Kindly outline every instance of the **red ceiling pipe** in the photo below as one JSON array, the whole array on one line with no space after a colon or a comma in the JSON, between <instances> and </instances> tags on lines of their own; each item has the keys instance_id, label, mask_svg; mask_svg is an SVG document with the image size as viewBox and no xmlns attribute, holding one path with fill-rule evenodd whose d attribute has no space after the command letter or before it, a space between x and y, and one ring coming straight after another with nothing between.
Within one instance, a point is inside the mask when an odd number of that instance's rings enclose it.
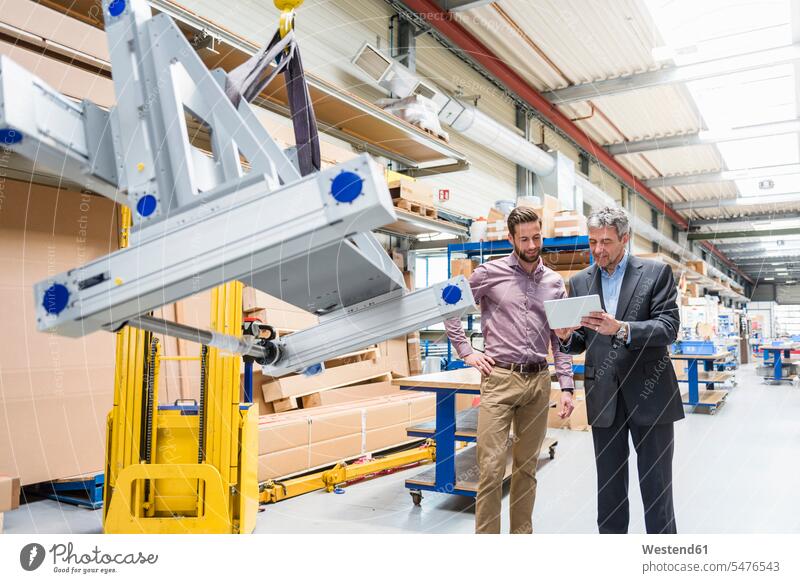
<instances>
[{"instance_id":1,"label":"red ceiling pipe","mask_svg":"<svg viewBox=\"0 0 800 583\"><path fill-rule=\"evenodd\" d=\"M639 182L633 174L618 162L542 95L487 47L459 24L451 13L442 11L432 0L401 0L407 7L418 14L437 30L488 71L510 90L528 103L546 119L575 141L582 148L593 155L622 181L671 219L675 224L684 229L688 228L687 220L670 207L663 199ZM712 244L706 244L707 248L718 257L752 283L752 279L742 272Z\"/></svg>"}]
</instances>

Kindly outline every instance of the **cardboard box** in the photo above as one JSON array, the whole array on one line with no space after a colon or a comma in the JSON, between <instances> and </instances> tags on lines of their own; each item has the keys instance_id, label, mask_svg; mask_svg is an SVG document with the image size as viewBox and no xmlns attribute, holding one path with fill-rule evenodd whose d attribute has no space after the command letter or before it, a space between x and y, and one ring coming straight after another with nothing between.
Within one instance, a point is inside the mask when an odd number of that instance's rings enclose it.
<instances>
[{"instance_id":1,"label":"cardboard box","mask_svg":"<svg viewBox=\"0 0 800 583\"><path fill-rule=\"evenodd\" d=\"M104 465L106 417L112 405L114 383L115 335L101 332L78 338L69 338L36 331L33 284L48 277L79 266L117 249L115 204L103 197L6 179L2 183L2 209L0 221L0 320L8 332L0 341L0 436L0 473L19 477L21 486L101 470Z\"/></svg>"},{"instance_id":2,"label":"cardboard box","mask_svg":"<svg viewBox=\"0 0 800 583\"><path fill-rule=\"evenodd\" d=\"M397 180L393 180L388 183L389 190L392 198L400 198L432 207L434 206L433 188L429 184L409 178L404 177Z\"/></svg>"},{"instance_id":3,"label":"cardboard box","mask_svg":"<svg viewBox=\"0 0 800 583\"><path fill-rule=\"evenodd\" d=\"M468 279L470 278L475 269L479 264L477 260L465 258L455 258L451 260L451 277L462 275Z\"/></svg>"},{"instance_id":4,"label":"cardboard box","mask_svg":"<svg viewBox=\"0 0 800 583\"><path fill-rule=\"evenodd\" d=\"M562 211L552 216L554 237L563 237L582 236L588 234L587 221L586 217L582 214L572 211Z\"/></svg>"},{"instance_id":5,"label":"cardboard box","mask_svg":"<svg viewBox=\"0 0 800 583\"><path fill-rule=\"evenodd\" d=\"M411 291L415 290L415 280L413 272L408 271L404 271L403 274L404 282L408 290Z\"/></svg>"},{"instance_id":6,"label":"cardboard box","mask_svg":"<svg viewBox=\"0 0 800 583\"><path fill-rule=\"evenodd\" d=\"M244 287L242 296L243 312L249 315L254 312L253 316L257 316L264 322L274 326L296 330L304 329L317 324L319 320L317 316L301 308L251 287ZM282 326L283 323L292 324L292 326Z\"/></svg>"},{"instance_id":7,"label":"cardboard box","mask_svg":"<svg viewBox=\"0 0 800 583\"><path fill-rule=\"evenodd\" d=\"M591 255L589 251L568 252L565 251L561 252L550 252L542 254L542 259L546 266L556 271L566 271L581 270L591 265Z\"/></svg>"},{"instance_id":8,"label":"cardboard box","mask_svg":"<svg viewBox=\"0 0 800 583\"><path fill-rule=\"evenodd\" d=\"M556 236L554 229L554 217L560 210L560 203L558 199L549 195L544 195L543 200L543 206L536 209L537 213L540 217L542 221L542 236L546 238L551 238Z\"/></svg>"},{"instance_id":9,"label":"cardboard box","mask_svg":"<svg viewBox=\"0 0 800 583\"><path fill-rule=\"evenodd\" d=\"M247 316L256 318L263 323L280 330L296 331L303 330L316 326L319 322L319 317L311 313L300 310L295 310L289 311L270 308L247 312Z\"/></svg>"},{"instance_id":10,"label":"cardboard box","mask_svg":"<svg viewBox=\"0 0 800 583\"><path fill-rule=\"evenodd\" d=\"M265 416L259 420L259 481L306 471L379 450L397 446L411 441L406 434L406 426L429 421L435 416L435 396L408 391L397 391L396 393L372 399ZM473 405L472 395L458 395L456 401L457 409L462 410Z\"/></svg>"},{"instance_id":11,"label":"cardboard box","mask_svg":"<svg viewBox=\"0 0 800 583\"><path fill-rule=\"evenodd\" d=\"M408 350L407 337L404 335L383 342L378 345L380 354L389 370L392 374L402 377L410 375L409 362L409 355Z\"/></svg>"},{"instance_id":12,"label":"cardboard box","mask_svg":"<svg viewBox=\"0 0 800 583\"><path fill-rule=\"evenodd\" d=\"M500 241L508 239L509 234L508 230L504 228L499 230L487 229L486 236L486 241Z\"/></svg>"},{"instance_id":13,"label":"cardboard box","mask_svg":"<svg viewBox=\"0 0 800 583\"><path fill-rule=\"evenodd\" d=\"M16 509L19 505L21 485L19 477L6 475L0 475L0 513Z\"/></svg>"},{"instance_id":14,"label":"cardboard box","mask_svg":"<svg viewBox=\"0 0 800 583\"><path fill-rule=\"evenodd\" d=\"M561 409L560 405L561 389L551 389L550 401L551 405L548 411L548 427L558 429L567 429L581 431L588 431L590 428L588 421L585 398L585 391L581 389L575 389L574 394L575 407L569 418L561 419L558 415Z\"/></svg>"},{"instance_id":15,"label":"cardboard box","mask_svg":"<svg viewBox=\"0 0 800 583\"><path fill-rule=\"evenodd\" d=\"M406 432L407 423L401 423L367 431L366 434L365 450L369 452L395 447L419 438L409 438Z\"/></svg>"},{"instance_id":16,"label":"cardboard box","mask_svg":"<svg viewBox=\"0 0 800 583\"><path fill-rule=\"evenodd\" d=\"M364 400L386 396L403 394L401 390L392 385L390 381L381 381L379 382L367 383L338 388L319 393L322 406L356 402Z\"/></svg>"},{"instance_id":17,"label":"cardboard box","mask_svg":"<svg viewBox=\"0 0 800 583\"><path fill-rule=\"evenodd\" d=\"M333 465L347 458L351 458L367 451L363 446L363 438L361 432L341 437L312 444L309 449L309 466L312 468L319 466Z\"/></svg>"},{"instance_id":18,"label":"cardboard box","mask_svg":"<svg viewBox=\"0 0 800 583\"><path fill-rule=\"evenodd\" d=\"M333 411L319 415L313 415L309 421L309 442L312 443L329 440L358 433L359 435L362 430L364 412L360 409L354 409L347 408L337 411ZM370 415L372 409L366 414Z\"/></svg>"},{"instance_id":19,"label":"cardboard box","mask_svg":"<svg viewBox=\"0 0 800 583\"><path fill-rule=\"evenodd\" d=\"M422 373L423 367L421 349L421 341L419 332L416 332L407 336L407 347L409 363L409 375L417 375Z\"/></svg>"},{"instance_id":20,"label":"cardboard box","mask_svg":"<svg viewBox=\"0 0 800 583\"><path fill-rule=\"evenodd\" d=\"M398 267L403 272L406 268L405 255L401 250L397 249L393 249L391 252L391 256L393 261Z\"/></svg>"},{"instance_id":21,"label":"cardboard box","mask_svg":"<svg viewBox=\"0 0 800 583\"><path fill-rule=\"evenodd\" d=\"M285 419L270 423L259 424L259 455L308 446L310 439L310 417L297 417L292 419Z\"/></svg>"},{"instance_id":22,"label":"cardboard box","mask_svg":"<svg viewBox=\"0 0 800 583\"><path fill-rule=\"evenodd\" d=\"M316 392L349 385L361 383L391 373L391 368L387 360L383 357L379 357L376 361L369 360L330 368L315 376L307 376L300 374L287 376L272 380L261 385L265 402L269 402L292 396L301 396Z\"/></svg>"},{"instance_id":23,"label":"cardboard box","mask_svg":"<svg viewBox=\"0 0 800 583\"><path fill-rule=\"evenodd\" d=\"M311 467L309 461L309 447L305 446L261 455L258 458L258 481L264 481L270 479L291 475L305 470Z\"/></svg>"},{"instance_id":24,"label":"cardboard box","mask_svg":"<svg viewBox=\"0 0 800 583\"><path fill-rule=\"evenodd\" d=\"M700 260L698 261L685 261L688 268L693 270L705 276L709 275L707 271L708 266L705 261Z\"/></svg>"}]
</instances>

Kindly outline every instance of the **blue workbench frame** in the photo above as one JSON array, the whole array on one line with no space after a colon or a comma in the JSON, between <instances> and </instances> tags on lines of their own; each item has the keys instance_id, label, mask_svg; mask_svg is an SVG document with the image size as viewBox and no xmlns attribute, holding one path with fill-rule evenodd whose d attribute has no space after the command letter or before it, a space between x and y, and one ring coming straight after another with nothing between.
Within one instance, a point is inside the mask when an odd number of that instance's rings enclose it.
<instances>
[{"instance_id":1,"label":"blue workbench frame","mask_svg":"<svg viewBox=\"0 0 800 583\"><path fill-rule=\"evenodd\" d=\"M456 433L456 394L463 394L480 395L480 388L444 388L400 385L400 389L436 393L436 421L434 437L436 445L435 474L435 481L433 485L429 485L405 482L406 487L411 490L424 490L475 497L475 492L456 488L455 455ZM458 441L476 441L472 438L460 437ZM414 435L409 430L408 435ZM430 437L427 433L424 437Z\"/></svg>"},{"instance_id":2,"label":"blue workbench frame","mask_svg":"<svg viewBox=\"0 0 800 583\"><path fill-rule=\"evenodd\" d=\"M718 405L700 402L699 397L700 386L698 365L701 360L703 363L703 371L713 373L715 362L722 359L717 355L684 355L672 354L671 357L681 357L675 360L687 360L687 379L677 381L689 384L689 397L688 401L683 401L683 405L694 407L703 407L716 408ZM714 389L715 382L705 382L706 387L709 391Z\"/></svg>"},{"instance_id":3,"label":"blue workbench frame","mask_svg":"<svg viewBox=\"0 0 800 583\"><path fill-rule=\"evenodd\" d=\"M764 366L773 366L773 378L765 377L765 380L769 380L777 382L788 381L792 379L783 377L783 367L782 356L787 359L791 358L792 347L784 348L778 348L762 347L763 361ZM773 359L769 359L771 355Z\"/></svg>"}]
</instances>

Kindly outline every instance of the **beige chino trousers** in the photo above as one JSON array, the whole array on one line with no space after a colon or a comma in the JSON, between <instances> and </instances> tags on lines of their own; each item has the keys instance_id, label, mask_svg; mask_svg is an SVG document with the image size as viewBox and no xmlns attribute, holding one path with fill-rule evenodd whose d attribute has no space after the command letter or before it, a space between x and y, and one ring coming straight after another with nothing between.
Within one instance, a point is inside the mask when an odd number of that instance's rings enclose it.
<instances>
[{"instance_id":1,"label":"beige chino trousers","mask_svg":"<svg viewBox=\"0 0 800 583\"><path fill-rule=\"evenodd\" d=\"M483 534L499 533L503 481L506 468L510 432L513 422L514 434L511 444L513 462L510 493L510 521L512 534L532 533L532 517L537 485L536 474L538 458L546 432L551 382L549 370L531 374L523 374L495 367L491 374L482 381L477 434L477 458L480 475L476 503L476 533Z\"/></svg>"}]
</instances>

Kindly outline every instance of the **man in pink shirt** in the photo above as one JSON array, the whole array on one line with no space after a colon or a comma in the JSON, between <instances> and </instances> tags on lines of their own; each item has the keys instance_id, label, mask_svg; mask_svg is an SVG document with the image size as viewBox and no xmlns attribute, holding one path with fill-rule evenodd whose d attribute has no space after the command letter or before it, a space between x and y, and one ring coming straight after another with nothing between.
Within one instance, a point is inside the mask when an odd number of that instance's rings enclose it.
<instances>
[{"instance_id":1,"label":"man in pink shirt","mask_svg":"<svg viewBox=\"0 0 800 583\"><path fill-rule=\"evenodd\" d=\"M477 457L480 474L476 503L476 533L499 533L502 487L505 472L510 429L513 421L514 437L512 449L513 465L510 494L511 533L532 533L532 510L535 502L537 461L546 432L551 380L547 362L548 348L552 349L557 377L562 390L559 416L568 417L573 409L572 393L574 389L571 357L561 352L558 338L548 325L543 305L543 301L567 297L562 277L545 266L540 256L542 246L541 221L533 209L518 206L508 216L509 241L515 250L507 257L479 265L470 278L470 286L481 313L481 328L485 342L485 353L474 351L466 337L459 319L445 321L447 333L459 356L482 373L482 381L477 440Z\"/></svg>"}]
</instances>

